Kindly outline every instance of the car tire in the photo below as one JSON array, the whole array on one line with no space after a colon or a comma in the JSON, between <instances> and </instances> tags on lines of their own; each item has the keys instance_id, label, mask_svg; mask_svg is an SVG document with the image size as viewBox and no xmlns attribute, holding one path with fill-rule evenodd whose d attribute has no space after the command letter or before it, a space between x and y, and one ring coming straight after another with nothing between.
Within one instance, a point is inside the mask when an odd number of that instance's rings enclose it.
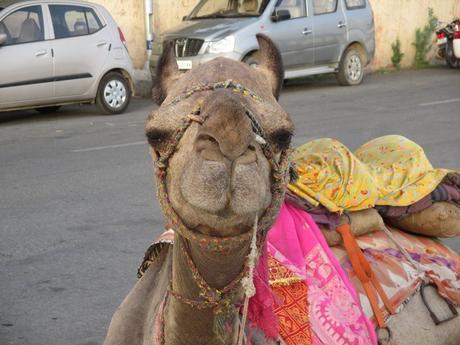
<instances>
[{"instance_id":1,"label":"car tire","mask_svg":"<svg viewBox=\"0 0 460 345\"><path fill-rule=\"evenodd\" d=\"M451 68L460 68L460 59L457 59L454 54L452 41L450 41L446 44L446 48L445 55L447 65Z\"/></svg>"},{"instance_id":2,"label":"car tire","mask_svg":"<svg viewBox=\"0 0 460 345\"><path fill-rule=\"evenodd\" d=\"M251 66L252 67L256 67L259 65L260 61L258 52L255 52L248 55L243 59L243 62Z\"/></svg>"},{"instance_id":3,"label":"car tire","mask_svg":"<svg viewBox=\"0 0 460 345\"><path fill-rule=\"evenodd\" d=\"M51 113L57 112L61 107L62 106L49 106L47 107L43 107L34 109L36 110L36 111L42 114Z\"/></svg>"},{"instance_id":4,"label":"car tire","mask_svg":"<svg viewBox=\"0 0 460 345\"><path fill-rule=\"evenodd\" d=\"M117 72L110 72L103 77L99 85L96 101L98 107L105 115L114 115L123 113L129 105L131 97L131 89L128 80L121 74Z\"/></svg>"},{"instance_id":5,"label":"car tire","mask_svg":"<svg viewBox=\"0 0 460 345\"><path fill-rule=\"evenodd\" d=\"M352 47L348 47L344 53L341 61L339 65L339 69L337 75L337 79L340 85L347 86L353 86L358 85L362 82L364 75L364 61L363 54L357 49Z\"/></svg>"}]
</instances>

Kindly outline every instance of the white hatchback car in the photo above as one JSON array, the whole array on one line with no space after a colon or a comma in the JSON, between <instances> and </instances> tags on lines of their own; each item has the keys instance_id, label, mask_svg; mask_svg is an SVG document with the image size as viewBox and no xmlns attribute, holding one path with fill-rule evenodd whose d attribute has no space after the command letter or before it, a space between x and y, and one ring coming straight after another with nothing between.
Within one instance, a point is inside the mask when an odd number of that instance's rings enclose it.
<instances>
[{"instance_id":1,"label":"white hatchback car","mask_svg":"<svg viewBox=\"0 0 460 345\"><path fill-rule=\"evenodd\" d=\"M40 112L54 111L63 105L73 103L96 103L105 114L120 114L127 108L134 90L133 83L133 65L128 53L123 33L107 10L103 6L77 1L23 1L0 10L0 111L35 108Z\"/></svg>"}]
</instances>

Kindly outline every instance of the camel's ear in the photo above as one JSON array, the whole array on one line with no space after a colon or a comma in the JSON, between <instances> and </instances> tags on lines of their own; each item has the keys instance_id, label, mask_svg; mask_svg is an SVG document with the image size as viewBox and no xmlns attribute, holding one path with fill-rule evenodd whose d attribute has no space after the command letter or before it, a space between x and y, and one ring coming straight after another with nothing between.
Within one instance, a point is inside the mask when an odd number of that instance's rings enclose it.
<instances>
[{"instance_id":1,"label":"camel's ear","mask_svg":"<svg viewBox=\"0 0 460 345\"><path fill-rule=\"evenodd\" d=\"M284 78L284 72L282 60L279 50L273 42L266 35L260 34L256 35L259 45L259 53L260 55L259 68L267 77L271 85L273 94L276 99L278 99L280 93Z\"/></svg>"},{"instance_id":2,"label":"camel's ear","mask_svg":"<svg viewBox=\"0 0 460 345\"><path fill-rule=\"evenodd\" d=\"M159 60L157 67L156 76L153 87L152 92L152 97L159 106L165 100L170 89L172 84L179 78L180 74L175 56L174 41L170 41L165 44L165 48Z\"/></svg>"}]
</instances>

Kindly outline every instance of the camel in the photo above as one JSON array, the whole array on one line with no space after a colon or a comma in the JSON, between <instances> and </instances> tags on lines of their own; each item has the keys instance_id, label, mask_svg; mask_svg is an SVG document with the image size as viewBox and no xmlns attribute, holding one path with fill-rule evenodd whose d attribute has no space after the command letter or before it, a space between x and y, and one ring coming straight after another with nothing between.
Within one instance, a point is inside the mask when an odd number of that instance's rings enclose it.
<instances>
[{"instance_id":1,"label":"camel","mask_svg":"<svg viewBox=\"0 0 460 345\"><path fill-rule=\"evenodd\" d=\"M145 127L156 174L157 195L169 228L175 229L174 246L166 245L157 253L157 257L114 314L104 344L109 345L228 345L236 343L244 324L238 315L248 290L245 280L250 271L249 257L262 246L266 234L275 219L283 198L289 176L288 152L294 127L289 116L277 102L283 81L283 73L281 57L275 45L265 35L257 35L260 48L260 64L257 69L226 58L217 58L186 73L179 73L172 45L168 46L160 59L158 78L153 97L162 106L148 117ZM460 324L458 320L435 327L424 325L430 321L418 297L413 299L407 308L391 320L394 344L432 344L425 339L438 339L438 344L458 344ZM252 335L251 344L279 344L267 340L257 329Z\"/></svg>"}]
</instances>

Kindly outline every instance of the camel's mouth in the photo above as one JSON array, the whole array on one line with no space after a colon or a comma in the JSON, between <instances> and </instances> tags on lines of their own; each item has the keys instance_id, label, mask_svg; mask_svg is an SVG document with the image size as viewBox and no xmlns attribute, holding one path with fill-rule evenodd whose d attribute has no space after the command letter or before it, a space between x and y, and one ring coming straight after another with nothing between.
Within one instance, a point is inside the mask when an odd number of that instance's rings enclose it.
<instances>
[{"instance_id":1,"label":"camel's mouth","mask_svg":"<svg viewBox=\"0 0 460 345\"><path fill-rule=\"evenodd\" d=\"M189 228L205 234L216 236L229 236L243 233L252 227L256 215L261 216L270 204L272 199L271 190L272 181L270 164L258 144L253 142L248 154L241 154L234 159L230 159L217 152L216 145L207 145L195 140L194 144L181 147L171 159L167 175L167 193L172 206L185 225ZM188 134L196 138L194 131L190 131L186 135L185 140Z\"/></svg>"},{"instance_id":2,"label":"camel's mouth","mask_svg":"<svg viewBox=\"0 0 460 345\"><path fill-rule=\"evenodd\" d=\"M216 229L207 225L200 225L191 230L194 230L199 233L210 236L215 237L228 237L237 235L249 232L252 228L249 226L242 226L224 227Z\"/></svg>"},{"instance_id":3,"label":"camel's mouth","mask_svg":"<svg viewBox=\"0 0 460 345\"><path fill-rule=\"evenodd\" d=\"M235 222L247 216L253 217L268 206L271 200L270 189L270 165L259 147L254 146L250 160L246 155L232 161L227 159L211 160L195 151L189 157L188 164L180 179L180 192L184 200L193 207L222 219L227 223L231 220Z\"/></svg>"},{"instance_id":4,"label":"camel's mouth","mask_svg":"<svg viewBox=\"0 0 460 345\"><path fill-rule=\"evenodd\" d=\"M215 214L242 215L248 213L253 213L258 211L265 206L270 183L267 173L269 170L267 160L262 156L248 164L236 162L206 160L199 156L195 156L190 159L188 167L182 175L181 182L181 192L187 202L199 208Z\"/></svg>"}]
</instances>

